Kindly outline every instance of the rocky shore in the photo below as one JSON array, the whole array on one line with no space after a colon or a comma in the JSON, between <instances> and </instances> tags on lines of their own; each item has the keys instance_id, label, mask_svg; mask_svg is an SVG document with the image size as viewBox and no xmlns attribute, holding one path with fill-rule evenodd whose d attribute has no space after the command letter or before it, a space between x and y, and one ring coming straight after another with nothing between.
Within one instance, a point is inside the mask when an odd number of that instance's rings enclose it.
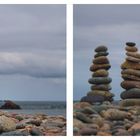
<instances>
[{"instance_id":1,"label":"rocky shore","mask_svg":"<svg viewBox=\"0 0 140 140\"><path fill-rule=\"evenodd\" d=\"M40 114L30 115L11 113L3 111L0 111L0 136L65 136L66 134L66 121L65 117L61 116L49 116L45 114Z\"/></svg>"},{"instance_id":2,"label":"rocky shore","mask_svg":"<svg viewBox=\"0 0 140 140\"><path fill-rule=\"evenodd\" d=\"M74 103L74 114L73 127L74 135L77 136L88 136L92 135L97 136L140 136L140 106L123 106L120 104L114 104L107 101L106 101L102 103L100 103L90 104L86 102L80 102Z\"/></svg>"}]
</instances>

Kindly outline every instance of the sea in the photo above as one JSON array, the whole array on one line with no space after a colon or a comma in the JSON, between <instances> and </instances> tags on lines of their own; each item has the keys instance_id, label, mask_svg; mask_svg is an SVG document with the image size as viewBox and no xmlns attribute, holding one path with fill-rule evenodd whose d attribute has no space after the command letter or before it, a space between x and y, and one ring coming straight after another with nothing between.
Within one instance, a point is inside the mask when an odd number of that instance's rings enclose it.
<instances>
[{"instance_id":1,"label":"sea","mask_svg":"<svg viewBox=\"0 0 140 140\"><path fill-rule=\"evenodd\" d=\"M62 115L66 117L66 102L62 101L12 101L15 103L19 105L21 105L19 106L23 109L18 110L20 109L16 110L18 109L11 109L13 110L9 109L8 110L6 109L7 110L2 109L2 110L15 113L26 114L45 114L53 116L58 115ZM2 101L0 101L0 106L4 104L4 102Z\"/></svg>"}]
</instances>

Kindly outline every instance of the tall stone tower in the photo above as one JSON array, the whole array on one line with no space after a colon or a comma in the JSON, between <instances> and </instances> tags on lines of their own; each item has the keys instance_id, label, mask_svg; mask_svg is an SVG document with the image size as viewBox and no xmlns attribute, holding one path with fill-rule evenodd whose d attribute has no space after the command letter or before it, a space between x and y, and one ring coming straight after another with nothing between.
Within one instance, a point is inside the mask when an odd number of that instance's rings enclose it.
<instances>
[{"instance_id":1,"label":"tall stone tower","mask_svg":"<svg viewBox=\"0 0 140 140\"><path fill-rule=\"evenodd\" d=\"M121 72L123 80L120 86L126 90L122 92L120 96L121 96L122 100L123 99L120 104L123 106L127 106L140 105L140 53L138 53L138 48L137 48L135 43L131 42L127 42L125 47L126 53L127 56L125 61L121 66L122 72Z\"/></svg>"},{"instance_id":2,"label":"tall stone tower","mask_svg":"<svg viewBox=\"0 0 140 140\"><path fill-rule=\"evenodd\" d=\"M99 46L95 49L95 53L93 61L91 67L90 65L90 70L92 73L92 79L91 77L88 81L90 85L91 83L91 91L88 92L86 97L85 95L81 100L81 102L87 102L91 103L107 101L113 101L113 98L114 94L110 93L111 88L110 84L112 80L109 76L108 70L112 67L111 66L107 57L109 53L107 52L108 50L106 46Z\"/></svg>"}]
</instances>

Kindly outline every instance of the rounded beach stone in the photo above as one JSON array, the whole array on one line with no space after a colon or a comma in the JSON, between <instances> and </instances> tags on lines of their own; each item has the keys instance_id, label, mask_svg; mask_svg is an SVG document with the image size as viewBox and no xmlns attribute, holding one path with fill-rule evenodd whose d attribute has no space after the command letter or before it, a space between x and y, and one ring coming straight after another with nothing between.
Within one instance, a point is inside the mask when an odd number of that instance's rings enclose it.
<instances>
[{"instance_id":1,"label":"rounded beach stone","mask_svg":"<svg viewBox=\"0 0 140 140\"><path fill-rule=\"evenodd\" d=\"M98 46L95 50L95 52L106 52L108 50L106 46L100 45L102 46Z\"/></svg>"},{"instance_id":2,"label":"rounded beach stone","mask_svg":"<svg viewBox=\"0 0 140 140\"><path fill-rule=\"evenodd\" d=\"M126 74L122 74L122 78L125 80L131 80L140 81L140 77L134 76L135 75Z\"/></svg>"},{"instance_id":3,"label":"rounded beach stone","mask_svg":"<svg viewBox=\"0 0 140 140\"><path fill-rule=\"evenodd\" d=\"M140 88L140 82L136 81L126 80L121 83L121 87L125 89L138 88Z\"/></svg>"},{"instance_id":4,"label":"rounded beach stone","mask_svg":"<svg viewBox=\"0 0 140 140\"><path fill-rule=\"evenodd\" d=\"M140 53L132 52L126 52L126 55L129 56L136 58L139 58L140 60Z\"/></svg>"},{"instance_id":5,"label":"rounded beach stone","mask_svg":"<svg viewBox=\"0 0 140 140\"><path fill-rule=\"evenodd\" d=\"M122 92L120 96L121 96L122 99L137 98L140 98L140 89L138 88L132 88L132 89Z\"/></svg>"},{"instance_id":6,"label":"rounded beach stone","mask_svg":"<svg viewBox=\"0 0 140 140\"><path fill-rule=\"evenodd\" d=\"M140 61L140 59L138 58L136 58L129 56L125 59L127 60L135 63L139 63Z\"/></svg>"},{"instance_id":7,"label":"rounded beach stone","mask_svg":"<svg viewBox=\"0 0 140 140\"><path fill-rule=\"evenodd\" d=\"M96 96L85 96L81 98L81 102L87 102L91 104L97 102L101 102L105 101L105 98L103 96L99 95L94 95Z\"/></svg>"},{"instance_id":8,"label":"rounded beach stone","mask_svg":"<svg viewBox=\"0 0 140 140\"><path fill-rule=\"evenodd\" d=\"M132 47L136 45L136 43L132 42L126 42L127 47L128 46L131 46Z\"/></svg>"},{"instance_id":9,"label":"rounded beach stone","mask_svg":"<svg viewBox=\"0 0 140 140\"><path fill-rule=\"evenodd\" d=\"M120 104L119 105L124 107L131 106L140 106L140 99L127 99L120 101Z\"/></svg>"},{"instance_id":10,"label":"rounded beach stone","mask_svg":"<svg viewBox=\"0 0 140 140\"><path fill-rule=\"evenodd\" d=\"M128 74L133 75L139 77L140 77L140 71L139 70L129 69L123 69L125 70L121 71L121 74Z\"/></svg>"},{"instance_id":11,"label":"rounded beach stone","mask_svg":"<svg viewBox=\"0 0 140 140\"><path fill-rule=\"evenodd\" d=\"M101 69L109 70L111 67L111 65L109 64L94 64L90 66L90 71L95 71Z\"/></svg>"},{"instance_id":12,"label":"rounded beach stone","mask_svg":"<svg viewBox=\"0 0 140 140\"><path fill-rule=\"evenodd\" d=\"M94 58L101 56L108 56L109 53L107 52L98 52L98 53L94 55Z\"/></svg>"},{"instance_id":13,"label":"rounded beach stone","mask_svg":"<svg viewBox=\"0 0 140 140\"><path fill-rule=\"evenodd\" d=\"M109 77L92 77L94 78L91 78L87 81L91 84L108 84L113 80Z\"/></svg>"},{"instance_id":14,"label":"rounded beach stone","mask_svg":"<svg viewBox=\"0 0 140 140\"><path fill-rule=\"evenodd\" d=\"M109 61L107 57L105 56L98 56L100 57L96 57L93 61L94 64L109 64Z\"/></svg>"},{"instance_id":15,"label":"rounded beach stone","mask_svg":"<svg viewBox=\"0 0 140 140\"><path fill-rule=\"evenodd\" d=\"M132 47L129 46L125 47L125 50L129 52L137 52L139 50L135 47Z\"/></svg>"},{"instance_id":16,"label":"rounded beach stone","mask_svg":"<svg viewBox=\"0 0 140 140\"><path fill-rule=\"evenodd\" d=\"M122 69L133 69L131 68L138 70L140 70L140 64L138 63L134 63L129 61L125 61L121 66Z\"/></svg>"},{"instance_id":17,"label":"rounded beach stone","mask_svg":"<svg viewBox=\"0 0 140 140\"><path fill-rule=\"evenodd\" d=\"M89 91L87 94L87 96L91 96L100 95L106 97L113 97L115 95L107 91L95 90L93 91Z\"/></svg>"},{"instance_id":18,"label":"rounded beach stone","mask_svg":"<svg viewBox=\"0 0 140 140\"><path fill-rule=\"evenodd\" d=\"M3 115L1 116L0 117L0 132L5 132L12 131L16 129L16 123L11 119L13 118L9 118Z\"/></svg>"},{"instance_id":19,"label":"rounded beach stone","mask_svg":"<svg viewBox=\"0 0 140 140\"><path fill-rule=\"evenodd\" d=\"M92 74L92 77L107 77L109 75L108 71L107 71L104 69L100 69L96 71Z\"/></svg>"},{"instance_id":20,"label":"rounded beach stone","mask_svg":"<svg viewBox=\"0 0 140 140\"><path fill-rule=\"evenodd\" d=\"M101 84L99 85L93 85L91 86L91 90L100 90L107 91L112 89L110 85L108 84Z\"/></svg>"}]
</instances>

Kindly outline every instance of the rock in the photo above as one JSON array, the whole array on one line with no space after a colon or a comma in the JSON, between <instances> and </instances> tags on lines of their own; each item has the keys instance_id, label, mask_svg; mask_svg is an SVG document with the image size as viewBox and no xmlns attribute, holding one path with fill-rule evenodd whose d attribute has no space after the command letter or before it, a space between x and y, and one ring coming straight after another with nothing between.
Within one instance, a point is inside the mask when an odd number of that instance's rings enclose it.
<instances>
[{"instance_id":1,"label":"rock","mask_svg":"<svg viewBox=\"0 0 140 140\"><path fill-rule=\"evenodd\" d=\"M93 72L97 70L102 69L108 70L112 67L111 66L110 64L93 64L92 66L91 64L90 71L94 71Z\"/></svg>"},{"instance_id":2,"label":"rock","mask_svg":"<svg viewBox=\"0 0 140 140\"><path fill-rule=\"evenodd\" d=\"M102 111L101 114L105 119L112 120L124 120L126 118L130 119L131 118L131 114L127 112L118 110L119 109L109 109L106 111Z\"/></svg>"},{"instance_id":3,"label":"rock","mask_svg":"<svg viewBox=\"0 0 140 140\"><path fill-rule=\"evenodd\" d=\"M137 52L139 50L135 47L132 47L129 46L125 47L125 50L129 52Z\"/></svg>"},{"instance_id":4,"label":"rock","mask_svg":"<svg viewBox=\"0 0 140 140\"><path fill-rule=\"evenodd\" d=\"M100 131L106 131L107 132L111 130L111 127L109 123L104 123L102 127L101 126Z\"/></svg>"},{"instance_id":5,"label":"rock","mask_svg":"<svg viewBox=\"0 0 140 140\"><path fill-rule=\"evenodd\" d=\"M7 117L3 115L1 116L0 117L0 132L5 132L12 131L16 129L16 124L12 119Z\"/></svg>"},{"instance_id":6,"label":"rock","mask_svg":"<svg viewBox=\"0 0 140 140\"><path fill-rule=\"evenodd\" d=\"M80 108L90 107L92 105L86 102L77 102L79 103L74 103L74 109L82 109Z\"/></svg>"},{"instance_id":7,"label":"rock","mask_svg":"<svg viewBox=\"0 0 140 140\"><path fill-rule=\"evenodd\" d=\"M91 108L93 107L86 107L82 109L82 112L86 114L91 114L98 113L93 109Z\"/></svg>"},{"instance_id":8,"label":"rock","mask_svg":"<svg viewBox=\"0 0 140 140\"><path fill-rule=\"evenodd\" d=\"M87 81L91 84L108 84L113 80L109 77L93 77L95 78L91 78Z\"/></svg>"},{"instance_id":9,"label":"rock","mask_svg":"<svg viewBox=\"0 0 140 140\"><path fill-rule=\"evenodd\" d=\"M40 126L42 122L40 119L31 119L30 122L27 123L32 124L37 126Z\"/></svg>"},{"instance_id":10,"label":"rock","mask_svg":"<svg viewBox=\"0 0 140 140\"><path fill-rule=\"evenodd\" d=\"M83 126L84 128L84 123L81 121L75 118L73 120L73 124L74 128L80 128L80 130Z\"/></svg>"},{"instance_id":11,"label":"rock","mask_svg":"<svg viewBox=\"0 0 140 140\"><path fill-rule=\"evenodd\" d=\"M140 88L140 82L138 81L134 81L126 80L121 83L121 87L128 90L129 89L136 88Z\"/></svg>"},{"instance_id":12,"label":"rock","mask_svg":"<svg viewBox=\"0 0 140 140\"><path fill-rule=\"evenodd\" d=\"M121 74L126 74L133 75L139 77L140 77L140 71L138 70L130 69L126 69L122 71Z\"/></svg>"},{"instance_id":13,"label":"rock","mask_svg":"<svg viewBox=\"0 0 140 140\"><path fill-rule=\"evenodd\" d=\"M132 68L136 70L140 70L140 64L131 62L129 61L125 61L121 66L122 69L132 69Z\"/></svg>"},{"instance_id":14,"label":"rock","mask_svg":"<svg viewBox=\"0 0 140 140\"><path fill-rule=\"evenodd\" d=\"M126 107L129 106L140 106L140 99L126 99L121 101L120 102L120 106Z\"/></svg>"},{"instance_id":15,"label":"rock","mask_svg":"<svg viewBox=\"0 0 140 140\"><path fill-rule=\"evenodd\" d=\"M131 46L132 47L136 45L134 42L126 42L127 47L128 46Z\"/></svg>"},{"instance_id":16,"label":"rock","mask_svg":"<svg viewBox=\"0 0 140 140\"><path fill-rule=\"evenodd\" d=\"M140 61L140 59L138 58L133 57L129 56L127 58L126 56L126 61L130 61L135 63L139 63Z\"/></svg>"},{"instance_id":17,"label":"rock","mask_svg":"<svg viewBox=\"0 0 140 140\"><path fill-rule=\"evenodd\" d=\"M131 133L133 134L131 135L135 135L140 134L140 122L136 123L127 131Z\"/></svg>"},{"instance_id":18,"label":"rock","mask_svg":"<svg viewBox=\"0 0 140 140\"><path fill-rule=\"evenodd\" d=\"M99 131L98 133L97 131L97 136L112 136L111 133L107 132L105 132Z\"/></svg>"},{"instance_id":19,"label":"rock","mask_svg":"<svg viewBox=\"0 0 140 140\"><path fill-rule=\"evenodd\" d=\"M132 75L126 74L122 74L122 78L125 80L129 80L140 81L140 77L139 77Z\"/></svg>"},{"instance_id":20,"label":"rock","mask_svg":"<svg viewBox=\"0 0 140 140\"><path fill-rule=\"evenodd\" d=\"M79 112L76 112L76 118L80 120L85 123L91 123L93 121L83 113Z\"/></svg>"},{"instance_id":21,"label":"rock","mask_svg":"<svg viewBox=\"0 0 140 140\"><path fill-rule=\"evenodd\" d=\"M109 61L106 56L98 56L100 57L96 57L93 61L94 64L109 64Z\"/></svg>"},{"instance_id":22,"label":"rock","mask_svg":"<svg viewBox=\"0 0 140 140\"><path fill-rule=\"evenodd\" d=\"M21 109L21 107L13 102L8 100L5 100L5 104L0 107L0 109Z\"/></svg>"},{"instance_id":23,"label":"rock","mask_svg":"<svg viewBox=\"0 0 140 140\"><path fill-rule=\"evenodd\" d=\"M110 85L108 84L101 84L99 85L93 85L91 86L91 90L100 90L107 91L112 89Z\"/></svg>"},{"instance_id":24,"label":"rock","mask_svg":"<svg viewBox=\"0 0 140 140\"><path fill-rule=\"evenodd\" d=\"M104 123L104 119L101 117L99 116L101 115L94 114L94 116L92 116L92 120L93 124L96 124L100 127L102 127Z\"/></svg>"},{"instance_id":25,"label":"rock","mask_svg":"<svg viewBox=\"0 0 140 140\"><path fill-rule=\"evenodd\" d=\"M16 115L15 118L16 119L20 121L24 119L23 115Z\"/></svg>"},{"instance_id":26,"label":"rock","mask_svg":"<svg viewBox=\"0 0 140 140\"><path fill-rule=\"evenodd\" d=\"M22 130L17 130L3 133L2 132L1 136L29 136L30 134L28 130L26 129L20 129Z\"/></svg>"},{"instance_id":27,"label":"rock","mask_svg":"<svg viewBox=\"0 0 140 140\"><path fill-rule=\"evenodd\" d=\"M135 52L126 52L126 55L129 56L140 59L140 54Z\"/></svg>"},{"instance_id":28,"label":"rock","mask_svg":"<svg viewBox=\"0 0 140 140\"><path fill-rule=\"evenodd\" d=\"M94 58L101 56L108 56L109 53L107 52L98 52L98 53L94 55Z\"/></svg>"},{"instance_id":29,"label":"rock","mask_svg":"<svg viewBox=\"0 0 140 140\"><path fill-rule=\"evenodd\" d=\"M96 95L92 96L89 95L87 96L82 97L80 102L87 102L91 104L97 102L102 102L106 99L104 97L100 95Z\"/></svg>"},{"instance_id":30,"label":"rock","mask_svg":"<svg viewBox=\"0 0 140 140\"><path fill-rule=\"evenodd\" d=\"M100 45L102 46L98 46L95 50L95 52L106 52L108 50L106 46Z\"/></svg>"},{"instance_id":31,"label":"rock","mask_svg":"<svg viewBox=\"0 0 140 140\"><path fill-rule=\"evenodd\" d=\"M140 89L138 88L133 88L131 89L130 89L121 93L121 98L123 99L136 98L140 98Z\"/></svg>"},{"instance_id":32,"label":"rock","mask_svg":"<svg viewBox=\"0 0 140 140\"><path fill-rule=\"evenodd\" d=\"M113 97L115 95L107 91L95 90L93 91L89 91L87 94L87 96L91 96L100 95L104 97L104 98L107 97Z\"/></svg>"},{"instance_id":33,"label":"rock","mask_svg":"<svg viewBox=\"0 0 140 140\"><path fill-rule=\"evenodd\" d=\"M107 71L104 69L100 69L96 71L92 74L92 77L107 77L109 75L108 71Z\"/></svg>"},{"instance_id":34,"label":"rock","mask_svg":"<svg viewBox=\"0 0 140 140\"><path fill-rule=\"evenodd\" d=\"M33 136L43 136L44 135L43 132L38 128L34 127L30 130L30 134Z\"/></svg>"},{"instance_id":35,"label":"rock","mask_svg":"<svg viewBox=\"0 0 140 140\"><path fill-rule=\"evenodd\" d=\"M118 130L114 130L114 131L113 134L114 132L113 136L130 136L131 134L127 131L124 129L116 129Z\"/></svg>"},{"instance_id":36,"label":"rock","mask_svg":"<svg viewBox=\"0 0 140 140\"><path fill-rule=\"evenodd\" d=\"M83 136L96 135L97 134L97 130L92 128L85 127L80 130L80 134Z\"/></svg>"}]
</instances>

